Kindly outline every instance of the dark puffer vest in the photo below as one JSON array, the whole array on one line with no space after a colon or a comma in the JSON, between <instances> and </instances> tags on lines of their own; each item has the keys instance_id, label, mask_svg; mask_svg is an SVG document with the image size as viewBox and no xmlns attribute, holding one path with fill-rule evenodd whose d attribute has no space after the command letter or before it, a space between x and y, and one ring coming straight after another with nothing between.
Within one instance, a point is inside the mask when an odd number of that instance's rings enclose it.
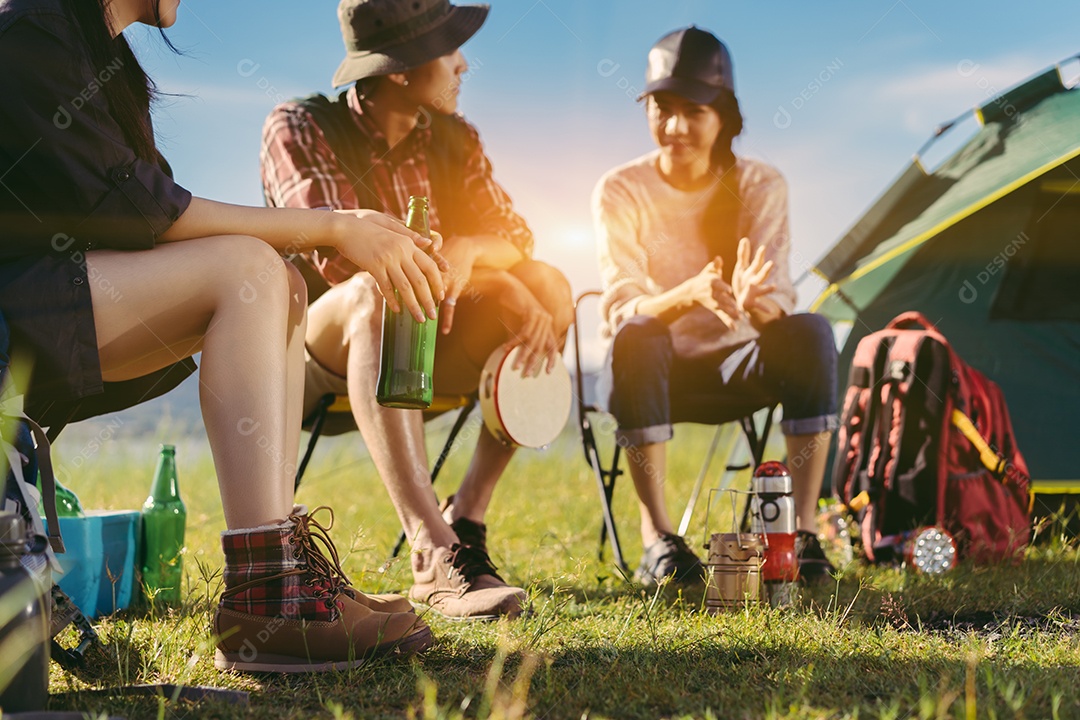
<instances>
[{"instance_id":1,"label":"dark puffer vest","mask_svg":"<svg viewBox=\"0 0 1080 720\"><path fill-rule=\"evenodd\" d=\"M439 222L437 230L445 236L474 234L481 231L470 211L471 204L464 197L464 167L476 141L468 125L460 116L426 112L420 121L430 123L431 139L424 151L433 197L428 200ZM332 98L317 94L297 101L311 116L325 137L330 149L337 158L339 167L353 186L360 207L387 211L365 178L371 169L372 143L367 136L358 131L353 113L347 101L347 90Z\"/></svg>"}]
</instances>

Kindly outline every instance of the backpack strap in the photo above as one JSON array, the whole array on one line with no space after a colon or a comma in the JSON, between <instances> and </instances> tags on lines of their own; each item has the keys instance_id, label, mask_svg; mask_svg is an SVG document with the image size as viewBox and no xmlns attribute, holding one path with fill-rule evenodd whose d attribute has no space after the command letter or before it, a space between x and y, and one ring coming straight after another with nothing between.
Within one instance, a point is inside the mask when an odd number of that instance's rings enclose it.
<instances>
[{"instance_id":1,"label":"backpack strap","mask_svg":"<svg viewBox=\"0 0 1080 720\"><path fill-rule=\"evenodd\" d=\"M913 477L905 473L897 477L908 414L913 397L912 389L915 382L923 382L917 375L921 350L928 335L920 332L901 332L896 335L895 341L890 351L888 366L885 370L884 382L889 388L885 402L888 415L882 422L882 435L879 441L887 445L888 451L881 467L881 476L884 486L914 505L918 500Z\"/></svg>"},{"instance_id":2,"label":"backpack strap","mask_svg":"<svg viewBox=\"0 0 1080 720\"><path fill-rule=\"evenodd\" d=\"M1007 461L991 448L975 427L971 420L960 409L954 408L951 415L951 422L972 444L979 452L980 460L991 473L1003 482L1007 480L1005 470Z\"/></svg>"},{"instance_id":3,"label":"backpack strap","mask_svg":"<svg viewBox=\"0 0 1080 720\"><path fill-rule=\"evenodd\" d=\"M38 423L19 410L12 408L10 402L0 407L4 416L25 423L33 436L41 481L42 503L47 523L47 535L49 544L55 553L65 553L65 548L59 527L56 505L55 475L51 459L51 444L45 432ZM9 464L9 470L14 474L18 489L28 507L33 507L27 494L27 485L34 482L23 477L22 460L18 451L12 444L4 440L2 444Z\"/></svg>"},{"instance_id":4,"label":"backpack strap","mask_svg":"<svg viewBox=\"0 0 1080 720\"><path fill-rule=\"evenodd\" d=\"M875 467L878 458L875 438L881 431L882 390L880 386L889 352L890 336L879 333L874 351L874 357L869 369L868 383L869 395L867 403L866 418L860 452L860 459L866 458L861 462L867 469L863 472L865 477L861 479L860 488L870 494L871 501L878 500L874 485L874 478L878 477Z\"/></svg>"},{"instance_id":5,"label":"backpack strap","mask_svg":"<svg viewBox=\"0 0 1080 720\"><path fill-rule=\"evenodd\" d=\"M66 549L61 535L56 506L56 490L55 475L51 459L51 445L45 432L38 423L23 414L21 418L28 426L34 436L41 480L44 509L48 526L48 537L50 545L55 553L64 553Z\"/></svg>"},{"instance_id":6,"label":"backpack strap","mask_svg":"<svg viewBox=\"0 0 1080 720\"><path fill-rule=\"evenodd\" d=\"M42 502L48 524L47 536L53 551L57 553L65 553L65 548L59 528L56 505L55 475L51 458L51 443L47 434L36 421L26 415L23 409L23 395L8 397L0 402L0 417L24 423L30 432L35 444L35 450L42 489ZM0 438L9 464L9 469L15 477L18 489L28 507L36 507L36 503L30 506L27 496L28 484L22 473L22 461L19 451L5 438ZM30 479L29 484L34 484L34 480Z\"/></svg>"}]
</instances>

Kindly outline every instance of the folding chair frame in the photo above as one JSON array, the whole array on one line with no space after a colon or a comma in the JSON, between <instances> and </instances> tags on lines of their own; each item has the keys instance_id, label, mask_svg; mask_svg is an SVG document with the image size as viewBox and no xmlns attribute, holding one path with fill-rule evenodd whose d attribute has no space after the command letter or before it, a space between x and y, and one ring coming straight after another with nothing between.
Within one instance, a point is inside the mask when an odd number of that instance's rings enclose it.
<instances>
[{"instance_id":1,"label":"folding chair frame","mask_svg":"<svg viewBox=\"0 0 1080 720\"><path fill-rule=\"evenodd\" d=\"M613 558L616 564L625 570L629 569L623 555L612 512L611 503L616 479L625 472L619 465L622 448L616 441L609 466L603 464L589 414L602 412L597 406L584 403L584 384L581 359L580 320L578 313L582 300L602 294L594 289L582 293L575 300L575 320L573 334L575 354L575 375L578 404L578 418L585 458L595 477L602 510L602 520L598 556L602 560L605 543L610 539ZM738 464L729 462L725 467L721 485L727 485L729 475L759 465L762 461L770 432L775 405L769 411L759 432L752 415L739 419L740 427L747 442L750 458L749 462ZM693 510L716 451L723 431L727 423L718 426L680 524L679 535L686 533ZM741 527L747 527L749 518L749 501L742 512Z\"/></svg>"}]
</instances>

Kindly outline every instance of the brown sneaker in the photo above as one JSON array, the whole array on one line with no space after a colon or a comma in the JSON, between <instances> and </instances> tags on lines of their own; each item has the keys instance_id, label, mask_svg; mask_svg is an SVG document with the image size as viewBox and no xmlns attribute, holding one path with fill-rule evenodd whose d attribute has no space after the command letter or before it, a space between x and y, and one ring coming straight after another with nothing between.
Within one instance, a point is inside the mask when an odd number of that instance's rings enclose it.
<instances>
[{"instance_id":1,"label":"brown sneaker","mask_svg":"<svg viewBox=\"0 0 1080 720\"><path fill-rule=\"evenodd\" d=\"M526 595L523 589L507 585L498 574L486 552L477 548L454 544L451 548L439 547L419 553L420 569L414 569L414 583L409 593L410 600L428 605L434 612L450 619L467 620L493 620L499 617L517 617L524 609Z\"/></svg>"},{"instance_id":2,"label":"brown sneaker","mask_svg":"<svg viewBox=\"0 0 1080 720\"><path fill-rule=\"evenodd\" d=\"M340 565L335 547L326 533L332 524L324 527L301 507L280 525L223 533L222 542L226 557L225 586L213 623L218 642L214 665L219 668L252 672L316 672L356 667L371 658L384 655L407 655L424 650L434 642L429 627L413 613L378 611L401 605L397 600L365 596L352 588Z\"/></svg>"}]
</instances>

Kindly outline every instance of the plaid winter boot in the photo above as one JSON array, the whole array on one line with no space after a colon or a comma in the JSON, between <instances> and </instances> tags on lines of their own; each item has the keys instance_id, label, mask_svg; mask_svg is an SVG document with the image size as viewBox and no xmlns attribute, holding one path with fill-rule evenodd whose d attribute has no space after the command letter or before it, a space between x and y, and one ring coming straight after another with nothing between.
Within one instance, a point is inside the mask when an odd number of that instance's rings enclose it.
<instances>
[{"instance_id":1,"label":"plaid winter boot","mask_svg":"<svg viewBox=\"0 0 1080 720\"><path fill-rule=\"evenodd\" d=\"M434 642L428 626L410 610L396 611L408 602L395 596L369 597L352 588L340 565L338 554L327 532L334 519L325 527L312 518L322 507L309 514L304 507L298 507L283 524L226 532L221 535L226 562L224 574L225 588L215 615L214 632L218 639L215 661L216 668L256 672L312 672L355 667L370 658L388 654L407 655L424 650Z\"/></svg>"}]
</instances>

